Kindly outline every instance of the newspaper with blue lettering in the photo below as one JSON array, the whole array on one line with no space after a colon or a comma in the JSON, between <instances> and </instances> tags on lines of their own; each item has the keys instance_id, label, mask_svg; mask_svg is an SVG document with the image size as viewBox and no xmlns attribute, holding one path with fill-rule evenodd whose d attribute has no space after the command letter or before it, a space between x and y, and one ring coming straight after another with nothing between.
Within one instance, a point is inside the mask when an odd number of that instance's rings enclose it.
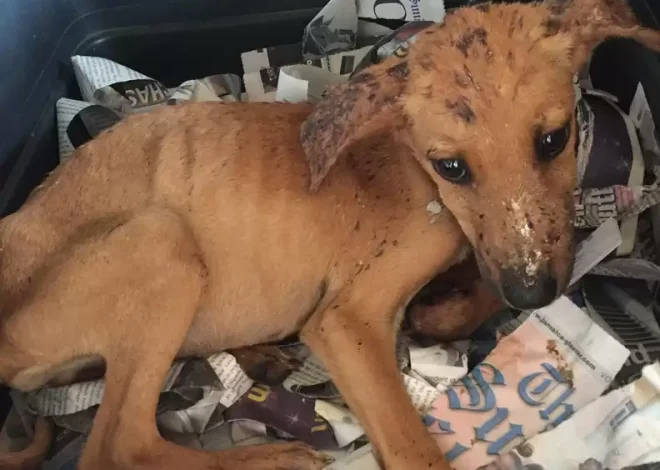
<instances>
[{"instance_id":1,"label":"newspaper with blue lettering","mask_svg":"<svg viewBox=\"0 0 660 470\"><path fill-rule=\"evenodd\" d=\"M656 363L645 367L641 378L623 388L615 390L590 403L556 428L540 434L489 461L475 470L618 470L626 469L660 470L660 364ZM375 457L371 445L366 444L346 457L328 466L326 470L381 470ZM467 470L473 468L455 466Z\"/></svg>"},{"instance_id":2,"label":"newspaper with blue lettering","mask_svg":"<svg viewBox=\"0 0 660 470\"><path fill-rule=\"evenodd\" d=\"M644 367L640 378L625 387L612 391L589 404L574 415L572 419L565 421L553 430L538 435L492 461L477 470L515 470L519 469L552 470L614 470L634 466L651 465L660 461L660 362Z\"/></svg>"},{"instance_id":3,"label":"newspaper with blue lettering","mask_svg":"<svg viewBox=\"0 0 660 470\"><path fill-rule=\"evenodd\" d=\"M516 331L502 339L492 353L467 376L438 397L424 419L428 428L454 468L472 470L486 464L500 453L508 451L539 433L557 426L571 417L574 412L599 397L608 387L629 356L629 351L600 327L566 297L562 296L550 306L534 311Z\"/></svg>"}]
</instances>

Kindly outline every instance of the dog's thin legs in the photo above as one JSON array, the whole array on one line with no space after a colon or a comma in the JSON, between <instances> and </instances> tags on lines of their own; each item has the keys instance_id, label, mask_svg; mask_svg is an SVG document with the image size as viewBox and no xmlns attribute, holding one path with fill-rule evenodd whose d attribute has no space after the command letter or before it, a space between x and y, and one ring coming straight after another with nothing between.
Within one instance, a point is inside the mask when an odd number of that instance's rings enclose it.
<instances>
[{"instance_id":1,"label":"dog's thin legs","mask_svg":"<svg viewBox=\"0 0 660 470\"><path fill-rule=\"evenodd\" d=\"M402 297L402 291L380 287L375 289L373 283L379 280L376 276L370 278L370 273L380 268L373 265L371 270L362 274L354 284L340 293L329 308L316 311L301 331L301 338L324 364L349 406L357 416L386 468L390 470L416 469L437 470L450 470L449 464L425 428L406 391L396 362L395 343L399 320L397 310L402 310L406 302ZM392 268L392 273L401 273Z\"/></svg>"},{"instance_id":2,"label":"dog's thin legs","mask_svg":"<svg viewBox=\"0 0 660 470\"><path fill-rule=\"evenodd\" d=\"M108 360L105 395L96 417L94 426L80 463L79 470L175 470L187 468L194 470L321 470L326 463L321 455L302 443L239 447L219 452L207 452L184 448L166 441L159 436L154 419L158 393L170 363L169 359L176 350L176 335L163 336L145 331L143 347L126 348L112 360ZM158 352L150 351L149 345L158 344Z\"/></svg>"},{"instance_id":3,"label":"dog's thin legs","mask_svg":"<svg viewBox=\"0 0 660 470\"><path fill-rule=\"evenodd\" d=\"M67 352L56 361L69 360L82 354L101 355L106 361L106 391L80 462L80 470L161 470L188 468L195 470L258 470L278 469L317 470L323 468L325 462L320 455L302 444L272 445L210 453L191 450L167 442L159 435L155 422L155 409L165 376L187 333L206 285L206 271L201 262L194 239L180 218L165 208L148 208L123 219L106 230L81 240L53 266L40 286L39 293L12 313L8 338L27 338L20 347L27 347L26 341L38 337L30 352L37 362L26 365L32 372L21 371L13 380L34 383L58 363L50 360L40 364L38 357L49 358L49 352L59 346ZM80 279L87 280L82 288Z\"/></svg>"}]
</instances>

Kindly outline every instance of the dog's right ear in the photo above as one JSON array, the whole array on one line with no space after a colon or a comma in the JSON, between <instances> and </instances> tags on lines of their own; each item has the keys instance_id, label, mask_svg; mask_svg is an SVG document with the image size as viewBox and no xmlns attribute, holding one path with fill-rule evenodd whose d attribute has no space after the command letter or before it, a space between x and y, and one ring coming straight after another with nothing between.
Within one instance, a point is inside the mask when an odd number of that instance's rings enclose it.
<instances>
[{"instance_id":1,"label":"dog's right ear","mask_svg":"<svg viewBox=\"0 0 660 470\"><path fill-rule=\"evenodd\" d=\"M597 45L609 38L630 38L653 50L660 51L660 32L641 26L638 21L627 0L548 0L552 16L546 24L550 27L558 26L559 30L569 33L572 40L571 55L572 67L575 72L579 71Z\"/></svg>"},{"instance_id":2,"label":"dog's right ear","mask_svg":"<svg viewBox=\"0 0 660 470\"><path fill-rule=\"evenodd\" d=\"M371 67L353 77L346 83L329 89L324 97L317 105L302 125L301 134L302 146L309 164L311 178L309 191L315 192L332 167L353 144L378 132L386 133L391 129L401 109L398 99L404 89L408 74L408 65L406 60L387 61Z\"/></svg>"}]
</instances>

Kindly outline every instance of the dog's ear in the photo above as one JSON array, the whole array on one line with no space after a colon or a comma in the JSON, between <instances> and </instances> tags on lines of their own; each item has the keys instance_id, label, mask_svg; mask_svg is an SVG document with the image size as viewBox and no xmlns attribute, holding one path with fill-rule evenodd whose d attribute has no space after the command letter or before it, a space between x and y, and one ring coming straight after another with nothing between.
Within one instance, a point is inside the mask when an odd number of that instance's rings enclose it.
<instances>
[{"instance_id":1,"label":"dog's ear","mask_svg":"<svg viewBox=\"0 0 660 470\"><path fill-rule=\"evenodd\" d=\"M617 37L633 39L654 50L660 50L660 32L642 27L628 4L627 0L550 0L550 11L553 16L548 20L547 25L557 25L561 31L568 33L571 38L571 64L574 72L578 72L589 58L593 50L602 42L609 38Z\"/></svg>"},{"instance_id":2,"label":"dog's ear","mask_svg":"<svg viewBox=\"0 0 660 470\"><path fill-rule=\"evenodd\" d=\"M302 146L309 164L311 179L309 191L315 192L331 168L352 145L378 132L386 133L391 130L402 110L398 99L404 89L408 74L408 65L406 60L388 61L375 65L357 74L346 83L329 89L302 125L301 134Z\"/></svg>"}]
</instances>

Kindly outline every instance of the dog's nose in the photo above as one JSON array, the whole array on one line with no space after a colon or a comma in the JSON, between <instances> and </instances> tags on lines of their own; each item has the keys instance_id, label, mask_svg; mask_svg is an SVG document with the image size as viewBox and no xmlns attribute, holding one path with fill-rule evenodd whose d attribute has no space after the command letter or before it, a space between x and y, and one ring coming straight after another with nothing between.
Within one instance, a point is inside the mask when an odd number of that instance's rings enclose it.
<instances>
[{"instance_id":1,"label":"dog's nose","mask_svg":"<svg viewBox=\"0 0 660 470\"><path fill-rule=\"evenodd\" d=\"M501 275L501 284L502 294L507 303L513 308L523 310L538 309L546 306L555 300L558 295L558 283L555 277L548 273L538 275L530 282L517 270L504 270Z\"/></svg>"}]
</instances>

